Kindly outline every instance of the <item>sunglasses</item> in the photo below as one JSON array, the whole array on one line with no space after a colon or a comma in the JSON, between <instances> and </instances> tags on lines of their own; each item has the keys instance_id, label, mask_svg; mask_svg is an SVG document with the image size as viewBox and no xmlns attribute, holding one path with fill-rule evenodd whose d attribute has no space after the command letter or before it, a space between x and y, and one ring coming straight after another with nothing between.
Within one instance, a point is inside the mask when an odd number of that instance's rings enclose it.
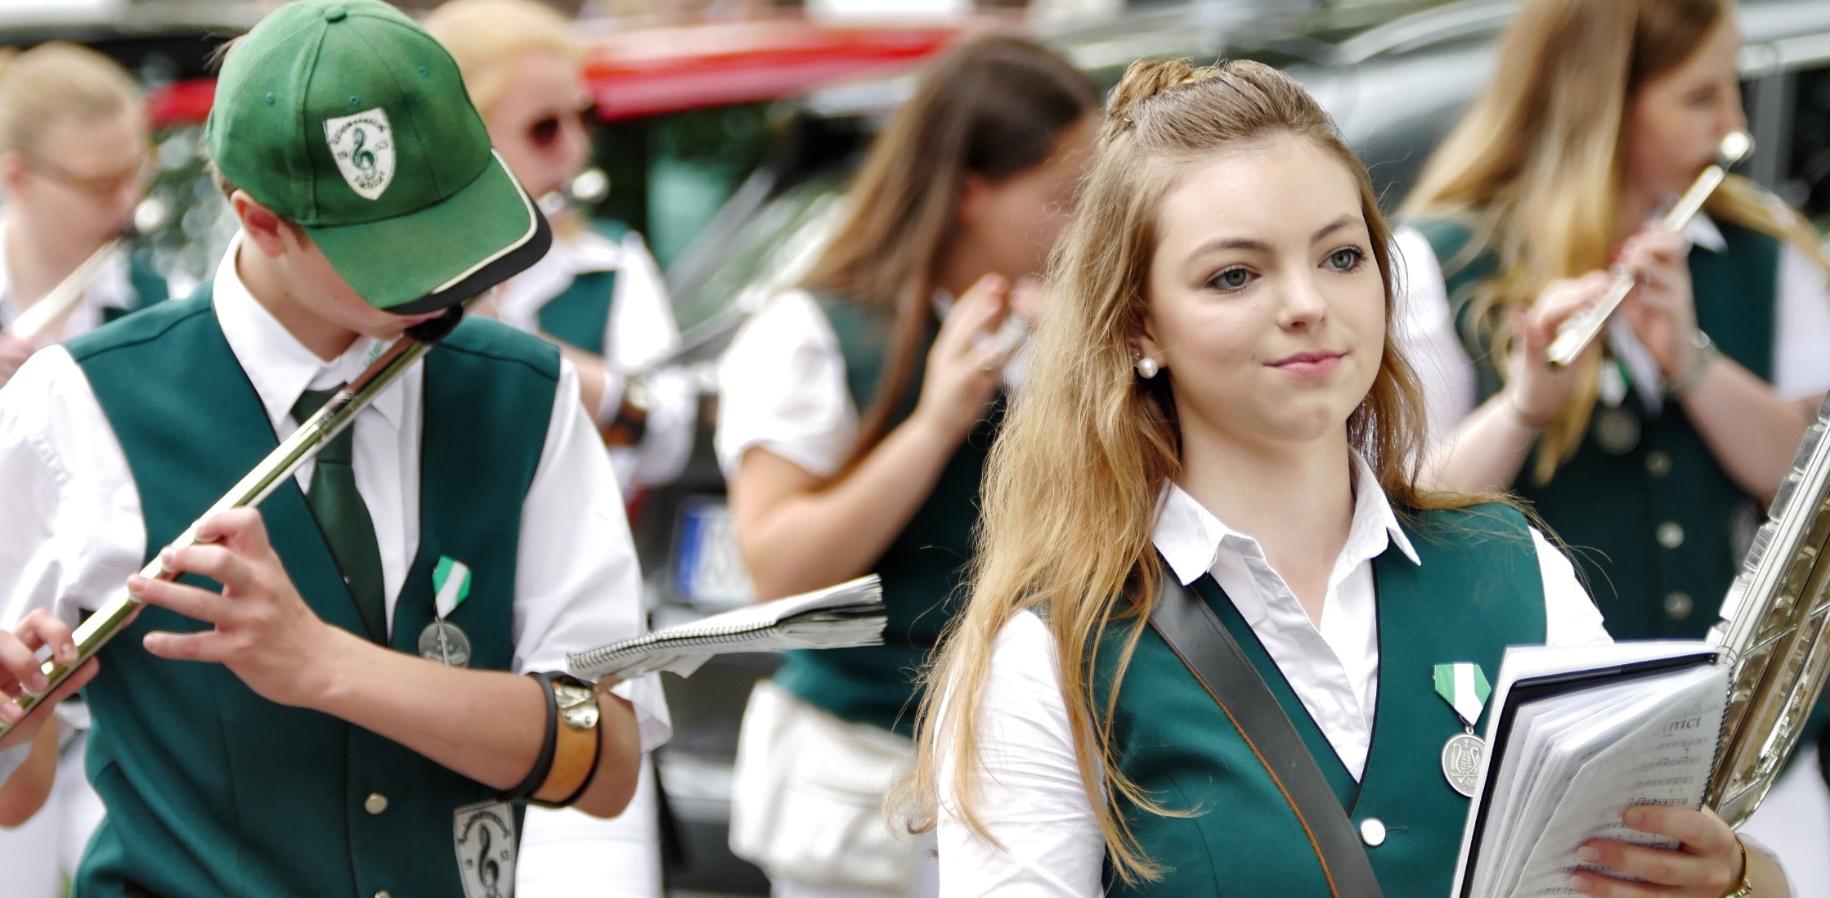
<instances>
[{"instance_id":1,"label":"sunglasses","mask_svg":"<svg viewBox=\"0 0 1830 898\"><path fill-rule=\"evenodd\" d=\"M527 128L527 136L530 143L538 149L545 150L552 148L558 141L563 126L569 121L576 121L581 128L587 128L590 121L596 117L596 104L588 104L576 111L560 114L549 114L533 121Z\"/></svg>"},{"instance_id":2,"label":"sunglasses","mask_svg":"<svg viewBox=\"0 0 1830 898\"><path fill-rule=\"evenodd\" d=\"M149 154L130 169L99 175L79 175L41 158L27 158L27 166L41 175L64 186L92 197L101 198L112 196L131 186L143 188L152 181L157 170Z\"/></svg>"}]
</instances>

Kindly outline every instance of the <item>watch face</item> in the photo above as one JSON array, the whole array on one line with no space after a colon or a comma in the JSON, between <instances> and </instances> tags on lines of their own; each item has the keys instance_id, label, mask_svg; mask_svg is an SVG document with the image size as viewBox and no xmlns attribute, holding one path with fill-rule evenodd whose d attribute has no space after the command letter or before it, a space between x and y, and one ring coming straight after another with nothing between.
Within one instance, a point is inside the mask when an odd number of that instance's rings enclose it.
<instances>
[{"instance_id":1,"label":"watch face","mask_svg":"<svg viewBox=\"0 0 1830 898\"><path fill-rule=\"evenodd\" d=\"M556 682L554 686L555 700L561 715L568 726L575 730L584 730L594 728L598 723L600 712L593 690L586 686Z\"/></svg>"}]
</instances>

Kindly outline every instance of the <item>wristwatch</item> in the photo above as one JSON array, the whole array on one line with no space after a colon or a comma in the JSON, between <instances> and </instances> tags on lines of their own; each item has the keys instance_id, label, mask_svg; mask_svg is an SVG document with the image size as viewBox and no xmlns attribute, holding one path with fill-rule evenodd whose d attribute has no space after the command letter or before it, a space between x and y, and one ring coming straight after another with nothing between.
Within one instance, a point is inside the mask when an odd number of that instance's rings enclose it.
<instances>
[{"instance_id":1,"label":"wristwatch","mask_svg":"<svg viewBox=\"0 0 1830 898\"><path fill-rule=\"evenodd\" d=\"M578 798L594 777L600 754L599 722L600 712L594 689L590 683L568 675L556 674L550 677L558 719L555 723L555 742L551 768L545 780L535 791L532 797L535 802L555 806L568 806Z\"/></svg>"},{"instance_id":2,"label":"wristwatch","mask_svg":"<svg viewBox=\"0 0 1830 898\"><path fill-rule=\"evenodd\" d=\"M1710 363L1720 354L1716 345L1706 333L1699 329L1694 332L1691 341L1693 352L1689 362L1684 371L1667 383L1665 387L1666 394L1673 397L1681 396L1699 381Z\"/></svg>"}]
</instances>

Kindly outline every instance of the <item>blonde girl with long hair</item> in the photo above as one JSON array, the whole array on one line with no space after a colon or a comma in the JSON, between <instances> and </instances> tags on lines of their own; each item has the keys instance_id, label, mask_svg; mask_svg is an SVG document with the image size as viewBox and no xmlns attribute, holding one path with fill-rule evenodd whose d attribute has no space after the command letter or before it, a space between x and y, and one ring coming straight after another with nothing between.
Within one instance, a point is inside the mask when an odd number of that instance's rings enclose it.
<instances>
[{"instance_id":1,"label":"blonde girl with long hair","mask_svg":"<svg viewBox=\"0 0 1830 898\"><path fill-rule=\"evenodd\" d=\"M130 75L107 56L77 45L52 43L0 57L0 387L35 349L79 335L167 296L167 286L141 254L112 256L71 313L29 343L6 330L98 250L126 229L147 185L151 146L142 93ZM0 831L0 868L9 872L9 893L28 898L60 896L104 811L83 770L88 717L78 701L59 707L59 725L41 729L28 790L14 787L0 794L0 825L21 827ZM40 806L45 809L21 824L26 809Z\"/></svg>"},{"instance_id":2,"label":"blonde girl with long hair","mask_svg":"<svg viewBox=\"0 0 1830 898\"><path fill-rule=\"evenodd\" d=\"M1024 391L1015 398L989 465L969 606L942 647L920 726L918 762L907 784L916 826L937 825L942 891L948 895L1329 895L1330 883L1301 824L1229 717L1146 621L1162 600L1205 604L1243 646L1367 842L1371 866L1386 896L1440 896L1448 891L1468 801L1445 780L1438 757L1464 723L1430 684L1434 664L1471 661L1493 676L1505 645L1599 643L1609 638L1567 560L1504 501L1421 489L1413 470L1422 397L1393 335L1390 241L1364 169L1313 100L1282 73L1249 61L1196 69L1181 61L1137 62L1116 90L1073 221L1051 266L1050 293ZM1683 852L1590 842L1600 862L1659 884L1656 894L1721 898L1743 877L1743 853L1732 831L1707 811L1635 808L1628 825L1680 839ZM1586 871L1572 885L1591 896L1652 894ZM1746 864L1756 884L1783 894L1783 876L1756 852Z\"/></svg>"},{"instance_id":3,"label":"blonde girl with long hair","mask_svg":"<svg viewBox=\"0 0 1830 898\"><path fill-rule=\"evenodd\" d=\"M553 342L580 371L583 403L612 436L611 460L625 496L673 481L684 468L690 454L697 412L696 391L683 373L663 370L635 379L629 375L669 354L681 339L661 271L641 235L618 220L588 220L570 209L555 217L554 249L534 267L503 285L492 307L500 320ZM429 13L424 25L458 60L467 89L483 118L494 146L517 179L535 198L559 197L589 161L591 149L589 122L593 104L584 75L584 51L574 35L574 25L549 5L535 0L450 0Z\"/></svg>"},{"instance_id":4,"label":"blonde girl with long hair","mask_svg":"<svg viewBox=\"0 0 1830 898\"><path fill-rule=\"evenodd\" d=\"M1803 217L1747 179L1731 176L1682 235L1652 223L1712 160L1725 133L1745 127L1736 66L1741 43L1733 0L1528 0L1502 38L1494 79L1435 154L1403 207L1398 244L1407 266L1403 332L1426 386L1432 440L1427 482L1447 490L1514 490L1569 543L1611 633L1620 638L1697 638L1710 627L1754 532L1830 382L1830 266ZM1810 818L1756 819L1747 828L1772 842L1801 884L1830 890L1830 798L1807 752L1781 791L1803 801ZM1605 291L1610 266L1634 271L1641 283L1590 352L1565 371L1550 368L1544 353L1559 324ZM1796 855L1780 842L1800 838Z\"/></svg>"},{"instance_id":5,"label":"blonde girl with long hair","mask_svg":"<svg viewBox=\"0 0 1830 898\"><path fill-rule=\"evenodd\" d=\"M1503 37L1495 79L1432 158L1403 208L1399 244L1408 268L1407 338L1427 382L1433 452L1430 482L1466 491L1516 489L1576 548L1610 627L1618 636L1696 636L1708 629L1743 549L1733 524L1772 497L1830 379L1830 270L1803 218L1750 181L1732 175L1683 235L1669 234L1652 222L1713 158L1724 134L1745 127L1735 65L1741 44L1731 0L1530 0ZM1610 266L1633 270L1642 281L1605 337L1565 372L1549 367L1544 350L1557 325L1604 291Z\"/></svg>"},{"instance_id":6,"label":"blonde girl with long hair","mask_svg":"<svg viewBox=\"0 0 1830 898\"><path fill-rule=\"evenodd\" d=\"M929 895L921 849L896 842L880 817L881 798L895 772L907 766L917 690L914 677L948 617L970 546L983 459L996 431L1009 346L1004 323L1026 296L1012 285L1038 271L1061 228L1100 104L1097 89L1070 64L1033 42L1006 35L967 37L937 60L874 143L845 197L846 209L802 287L776 296L746 324L721 364L718 456L727 474L738 548L760 598L816 589L869 572L880 573L890 616L883 647L790 654L779 671L753 693L740 736L732 826L732 847L768 872L777 896Z\"/></svg>"}]
</instances>

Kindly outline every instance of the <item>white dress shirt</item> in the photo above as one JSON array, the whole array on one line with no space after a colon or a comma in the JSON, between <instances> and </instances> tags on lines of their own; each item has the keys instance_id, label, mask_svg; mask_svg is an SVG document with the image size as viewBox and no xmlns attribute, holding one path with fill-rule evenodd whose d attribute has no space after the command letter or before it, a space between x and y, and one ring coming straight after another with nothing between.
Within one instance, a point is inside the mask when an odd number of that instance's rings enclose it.
<instances>
[{"instance_id":1,"label":"white dress shirt","mask_svg":"<svg viewBox=\"0 0 1830 898\"><path fill-rule=\"evenodd\" d=\"M595 231L587 230L556 239L550 251L536 264L503 284L496 298L501 321L529 333L539 332L538 313L584 274L615 272L614 295L604 337L605 359L612 374L597 417L611 420L622 400L624 381L616 372L636 371L674 351L681 340L663 278L640 235L632 231L614 241ZM650 405L643 440L636 446L611 448L611 462L626 495L640 487L663 484L677 477L689 459L696 420L696 391L685 371L660 370L645 377Z\"/></svg>"},{"instance_id":2,"label":"white dress shirt","mask_svg":"<svg viewBox=\"0 0 1830 898\"><path fill-rule=\"evenodd\" d=\"M60 345L35 354L0 393L0 477L11 499L0 506L0 626L11 628L32 609L48 609L70 624L124 590L125 579L138 571L147 546L139 495L124 455L80 366ZM522 509L513 626L515 671L563 670L566 654L637 634L643 630L640 577L621 500L595 429L579 405L576 372L563 363L546 441ZM355 417L354 466L358 490L372 518L382 562L390 627L417 539L423 372L417 365ZM253 386L280 440L297 430L289 411L303 390L341 385L383 349L381 342L363 338L329 363L317 358L251 296L235 269L239 239L232 243L214 278L213 304L228 344ZM671 728L658 683L644 677L615 688L635 706L644 751L665 742ZM297 473L301 488L308 486L312 464Z\"/></svg>"},{"instance_id":3,"label":"white dress shirt","mask_svg":"<svg viewBox=\"0 0 1830 898\"><path fill-rule=\"evenodd\" d=\"M1436 442L1451 437L1457 424L1479 405L1478 371L1455 323L1441 266L1428 241L1417 229L1404 227L1394 234L1400 297L1394 330L1399 344L1425 386L1429 438ZM1830 282L1823 270L1791 243L1784 243L1779 261L1772 381L1777 394L1786 399L1815 398L1830 388L1830 354L1823 351L1830 338ZM1607 331L1609 344L1632 371L1634 383L1649 408L1660 408L1662 380L1648 352L1618 316ZM1719 228L1706 215L1699 215L1682 231L1696 250L1721 254L1727 244Z\"/></svg>"},{"instance_id":4,"label":"white dress shirt","mask_svg":"<svg viewBox=\"0 0 1830 898\"><path fill-rule=\"evenodd\" d=\"M1027 611L1011 619L997 636L988 677L981 686L979 732L982 772L976 777L975 812L1002 849L973 835L954 811L953 760L942 747L938 831L942 894L950 896L1099 896L1104 844L1094 813L1096 796L1086 794L1060 684L1058 659L1050 630L1038 616ZM1373 728L1379 660L1372 561L1395 546L1412 565L1420 562L1369 466L1355 458L1356 503L1348 537L1332 567L1318 628L1253 537L1228 527L1179 487L1169 487L1161 504L1152 541L1184 586L1210 572L1267 650L1344 765L1357 780L1363 772ZM1544 591L1547 645L1578 645L1609 642L1600 617L1566 557L1532 530Z\"/></svg>"}]
</instances>

